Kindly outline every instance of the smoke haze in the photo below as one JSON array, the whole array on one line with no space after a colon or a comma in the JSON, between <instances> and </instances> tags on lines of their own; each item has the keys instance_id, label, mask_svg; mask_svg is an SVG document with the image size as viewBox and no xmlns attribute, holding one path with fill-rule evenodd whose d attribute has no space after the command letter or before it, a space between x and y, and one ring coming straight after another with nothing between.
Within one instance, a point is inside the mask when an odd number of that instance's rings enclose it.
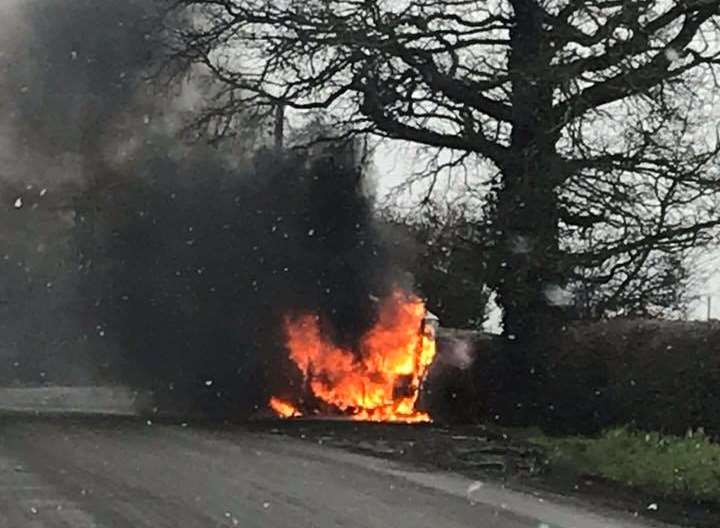
<instances>
[{"instance_id":1,"label":"smoke haze","mask_svg":"<svg viewBox=\"0 0 720 528\"><path fill-rule=\"evenodd\" d=\"M371 200L363 193L364 182L352 143L312 153L247 152L234 145L184 147L177 139L178 125L189 108L184 94L195 90L187 84L171 92L161 91L146 79L162 57L157 18L149 8L152 2L104 0L19 0L0 3L4 114L1 124L2 214L13 219L4 232L8 265L20 269L21 281L7 278L7 285L20 284L20 290L6 296L6 316L15 326L5 328L6 343L15 343L0 355L11 380L37 381L35 374L43 369L42 380L63 383L99 379L153 392L153 404L163 410L200 412L215 416L241 416L263 406L268 394L298 382L284 352L282 320L289 312L313 312L327 322L327 331L339 343L352 345L375 319L376 302L398 279L389 272L389 248L373 225ZM28 337L33 331L47 336L30 346ZM29 323L22 311L39 312ZM44 270L42 274L26 264L29 259ZM49 342L63 343L50 353ZM27 366L20 373L15 363Z\"/></svg>"}]
</instances>

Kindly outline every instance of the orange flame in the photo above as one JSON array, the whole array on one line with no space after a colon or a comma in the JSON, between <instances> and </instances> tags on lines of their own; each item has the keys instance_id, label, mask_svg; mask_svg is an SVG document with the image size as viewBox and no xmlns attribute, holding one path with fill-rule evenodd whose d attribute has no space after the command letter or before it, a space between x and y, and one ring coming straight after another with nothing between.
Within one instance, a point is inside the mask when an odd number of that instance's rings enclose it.
<instances>
[{"instance_id":1,"label":"orange flame","mask_svg":"<svg viewBox=\"0 0 720 528\"><path fill-rule=\"evenodd\" d=\"M431 422L430 415L414 410L421 385L436 353L433 329L424 324L426 312L421 300L397 289L381 306L377 323L361 338L358 353L335 345L328 337L322 335L317 316L307 315L286 319L287 344L290 356L304 375L306 384L314 396L358 420L374 421Z\"/></svg>"},{"instance_id":2,"label":"orange flame","mask_svg":"<svg viewBox=\"0 0 720 528\"><path fill-rule=\"evenodd\" d=\"M275 397L271 397L269 404L271 409L280 417L285 418L289 418L293 417L300 416L300 414L293 404Z\"/></svg>"}]
</instances>

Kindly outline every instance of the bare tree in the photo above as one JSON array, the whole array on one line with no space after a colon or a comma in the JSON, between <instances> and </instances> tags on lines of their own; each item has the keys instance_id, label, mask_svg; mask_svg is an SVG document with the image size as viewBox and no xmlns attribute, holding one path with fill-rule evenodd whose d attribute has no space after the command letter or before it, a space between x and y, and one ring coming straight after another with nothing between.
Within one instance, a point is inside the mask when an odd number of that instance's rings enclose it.
<instances>
[{"instance_id":1,"label":"bare tree","mask_svg":"<svg viewBox=\"0 0 720 528\"><path fill-rule=\"evenodd\" d=\"M487 197L494 288L503 311L513 375L523 387L543 382L542 366L547 344L542 338L560 329L564 312L547 292L590 281L610 298L624 294L655 263L712 241L718 224L718 133L712 117L717 110L720 16L718 0L174 0L171 12L191 22L190 28L174 32L174 55L184 66L202 65L222 86L198 123L206 129L224 129L210 124L252 109L260 115L283 103L289 112L327 108L339 130L410 141L432 149L438 161L427 175L432 185L439 173L471 163L486 163L493 190ZM522 398L534 399L531 389Z\"/></svg>"},{"instance_id":2,"label":"bare tree","mask_svg":"<svg viewBox=\"0 0 720 528\"><path fill-rule=\"evenodd\" d=\"M382 212L382 220L384 227L392 232L392 239L408 246L411 250L399 252L398 264L413 275L414 283L425 299L427 308L438 316L442 325L451 328L482 330L487 318L490 292L486 285L487 262L485 257L484 226L478 219L471 217L464 204L454 202L442 204L435 201L418 210L414 208L407 214L391 209Z\"/></svg>"}]
</instances>

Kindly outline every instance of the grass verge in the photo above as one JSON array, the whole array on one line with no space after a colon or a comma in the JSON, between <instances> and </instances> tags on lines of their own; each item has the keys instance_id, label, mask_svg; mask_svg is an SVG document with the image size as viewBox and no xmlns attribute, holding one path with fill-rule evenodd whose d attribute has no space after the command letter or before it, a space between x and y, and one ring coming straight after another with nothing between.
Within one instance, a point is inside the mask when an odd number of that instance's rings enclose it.
<instances>
[{"instance_id":1,"label":"grass verge","mask_svg":"<svg viewBox=\"0 0 720 528\"><path fill-rule=\"evenodd\" d=\"M633 431L625 427L608 431L598 438L555 438L539 435L531 440L547 449L548 468L551 472L599 477L634 488L639 488L662 497L720 504L720 444L714 442L702 433L679 437Z\"/></svg>"}]
</instances>

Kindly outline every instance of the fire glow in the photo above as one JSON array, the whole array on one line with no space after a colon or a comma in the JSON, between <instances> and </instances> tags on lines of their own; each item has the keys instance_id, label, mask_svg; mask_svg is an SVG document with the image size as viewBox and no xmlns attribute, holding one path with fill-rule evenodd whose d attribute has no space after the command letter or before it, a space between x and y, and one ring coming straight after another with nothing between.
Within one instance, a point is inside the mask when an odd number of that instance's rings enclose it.
<instances>
[{"instance_id":1,"label":"fire glow","mask_svg":"<svg viewBox=\"0 0 720 528\"><path fill-rule=\"evenodd\" d=\"M363 336L356 352L338 346L322 334L318 316L308 314L285 318L288 353L303 375L306 389L315 398L355 420L372 421L423 422L431 421L429 414L415 410L421 386L436 353L434 329L425 323L425 306L419 298L397 289L381 305L377 322ZM302 414L294 404L273 397L269 405L279 417L294 417Z\"/></svg>"},{"instance_id":2,"label":"fire glow","mask_svg":"<svg viewBox=\"0 0 720 528\"><path fill-rule=\"evenodd\" d=\"M296 408L290 403L284 401L276 397L271 397L269 403L270 407L277 416L284 418L290 418L300 416L300 414Z\"/></svg>"}]
</instances>

